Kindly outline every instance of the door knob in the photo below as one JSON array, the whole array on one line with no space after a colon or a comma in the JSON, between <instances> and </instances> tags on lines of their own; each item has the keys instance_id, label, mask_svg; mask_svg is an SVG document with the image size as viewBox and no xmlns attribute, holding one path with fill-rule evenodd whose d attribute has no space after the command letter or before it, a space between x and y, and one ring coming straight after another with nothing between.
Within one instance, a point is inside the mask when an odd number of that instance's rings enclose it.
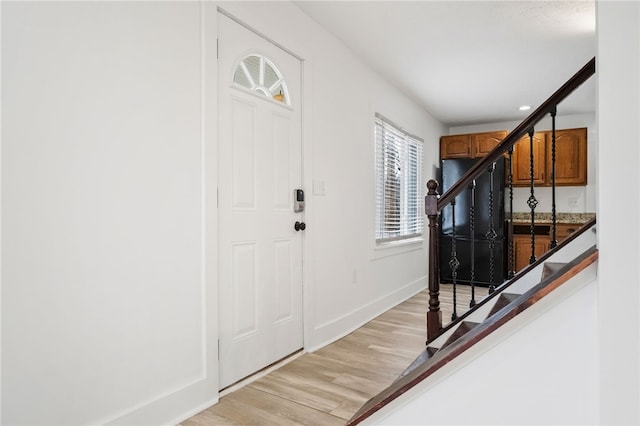
<instances>
[{"instance_id":1,"label":"door knob","mask_svg":"<svg viewBox=\"0 0 640 426\"><path fill-rule=\"evenodd\" d=\"M300 230L304 231L306 227L306 225L304 222L300 222L296 221L294 225L294 229L297 231L301 231Z\"/></svg>"}]
</instances>

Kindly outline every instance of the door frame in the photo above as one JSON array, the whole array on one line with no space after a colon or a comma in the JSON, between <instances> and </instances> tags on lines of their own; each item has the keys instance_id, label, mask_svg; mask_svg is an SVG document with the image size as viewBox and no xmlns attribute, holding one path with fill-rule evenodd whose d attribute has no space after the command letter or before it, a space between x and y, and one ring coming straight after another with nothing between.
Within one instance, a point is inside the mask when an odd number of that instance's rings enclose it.
<instances>
[{"instance_id":1,"label":"door frame","mask_svg":"<svg viewBox=\"0 0 640 426\"><path fill-rule=\"evenodd\" d=\"M300 114L301 162L301 179L305 193L305 206L304 219L307 224L312 224L302 234L302 293L303 353L308 349L314 322L313 297L312 285L313 279L310 259L313 258L311 238L314 234L313 228L314 218L313 211L312 182L310 172L312 164L310 155L311 149L311 112L310 98L306 95L311 92L311 65L309 60L302 55L278 42L268 35L273 31L267 27L262 31L256 28L273 25L273 21L265 20L253 22L249 19L245 20L238 17L240 10L233 13L218 4L216 10L215 36L218 37L218 16L223 15L299 60L301 81L300 88L301 109ZM218 59L216 54L216 68L215 100L216 104L215 127L215 172L216 192L220 181L217 164L219 160L219 120L218 103L219 89L217 80L218 66ZM220 283L218 275L219 256L218 241L219 229L221 225L216 203L216 232L215 263L216 267L215 286L216 301L215 306L217 319ZM218 318L215 326L216 342L216 353L218 349L218 340L220 325ZM236 6L241 8L245 6L241 3L228 5L230 9ZM219 360L216 364L216 376L218 376Z\"/></svg>"}]
</instances>

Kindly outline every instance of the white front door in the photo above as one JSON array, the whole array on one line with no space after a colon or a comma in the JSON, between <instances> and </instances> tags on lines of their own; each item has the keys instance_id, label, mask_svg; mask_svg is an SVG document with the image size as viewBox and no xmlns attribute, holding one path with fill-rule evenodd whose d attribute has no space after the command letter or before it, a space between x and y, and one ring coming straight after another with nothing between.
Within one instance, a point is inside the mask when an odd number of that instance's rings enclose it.
<instances>
[{"instance_id":1,"label":"white front door","mask_svg":"<svg viewBox=\"0 0 640 426\"><path fill-rule=\"evenodd\" d=\"M219 191L218 195L219 231L219 311L220 389L224 388L290 354L303 347L302 300L302 239L304 231L295 231L294 223L303 221L303 213L294 213L294 190L302 188L301 117L301 64L298 59L227 17L219 13L219 57L218 61L219 89Z\"/></svg>"}]
</instances>

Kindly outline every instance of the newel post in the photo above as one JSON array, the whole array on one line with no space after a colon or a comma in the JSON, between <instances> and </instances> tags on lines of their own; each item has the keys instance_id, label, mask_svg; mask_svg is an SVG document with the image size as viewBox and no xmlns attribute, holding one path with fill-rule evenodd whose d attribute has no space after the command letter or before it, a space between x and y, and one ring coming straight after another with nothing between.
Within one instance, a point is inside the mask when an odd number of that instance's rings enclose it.
<instances>
[{"instance_id":1,"label":"newel post","mask_svg":"<svg viewBox=\"0 0 640 426\"><path fill-rule=\"evenodd\" d=\"M427 313L427 339L436 335L442 327L442 312L440 311L439 290L439 250L438 239L439 235L438 228L438 216L439 214L437 206L439 195L437 190L439 185L436 180L431 179L427 183L428 192L425 198L425 213L428 219L429 237L429 251L428 268L429 310Z\"/></svg>"}]
</instances>

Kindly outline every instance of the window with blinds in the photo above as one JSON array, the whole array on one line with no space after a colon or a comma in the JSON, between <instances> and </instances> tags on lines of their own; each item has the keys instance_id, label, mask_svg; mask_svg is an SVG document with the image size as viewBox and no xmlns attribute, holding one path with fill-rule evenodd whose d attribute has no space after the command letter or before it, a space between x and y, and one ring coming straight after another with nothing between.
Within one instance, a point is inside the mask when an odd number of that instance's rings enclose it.
<instances>
[{"instance_id":1,"label":"window with blinds","mask_svg":"<svg viewBox=\"0 0 640 426\"><path fill-rule=\"evenodd\" d=\"M376 179L376 242L380 243L417 237L422 235L423 223L422 168L423 160L423 141L407 132L376 112L375 119Z\"/></svg>"}]
</instances>

